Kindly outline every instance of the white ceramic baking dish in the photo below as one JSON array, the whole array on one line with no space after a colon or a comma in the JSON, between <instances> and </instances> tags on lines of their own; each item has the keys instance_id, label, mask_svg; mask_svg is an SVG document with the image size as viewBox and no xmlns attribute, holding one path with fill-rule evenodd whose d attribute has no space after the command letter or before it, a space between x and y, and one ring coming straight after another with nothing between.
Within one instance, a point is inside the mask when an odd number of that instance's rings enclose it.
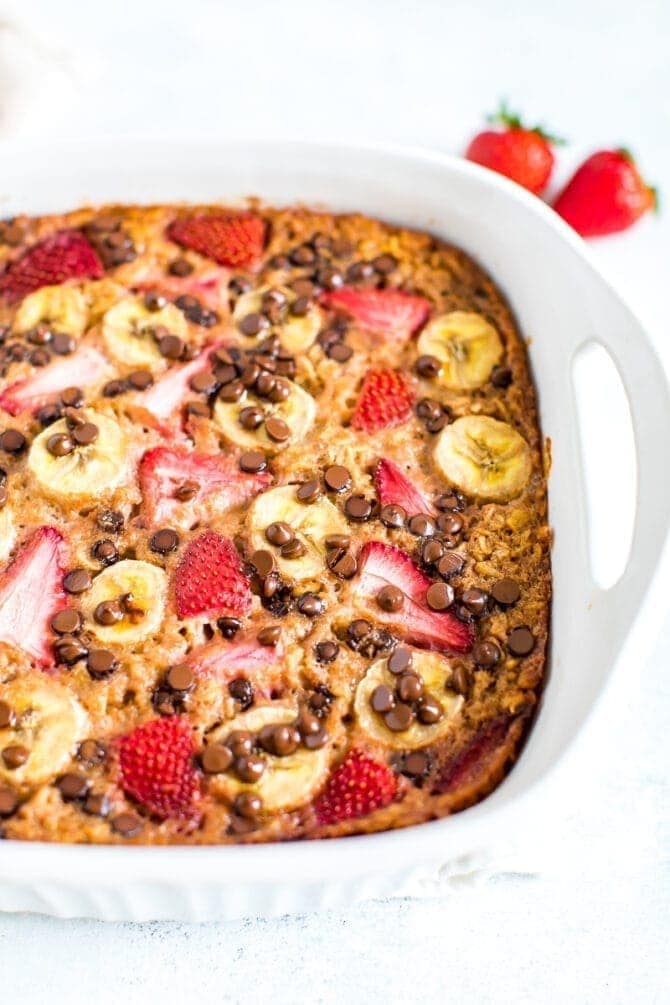
<instances>
[{"instance_id":1,"label":"white ceramic baking dish","mask_svg":"<svg viewBox=\"0 0 670 1005\"><path fill-rule=\"evenodd\" d=\"M0 214L64 210L88 201L230 200L253 194L273 203L306 202L337 210L359 210L406 225L429 229L468 250L489 270L507 294L529 343L532 367L539 394L543 431L552 440L551 521L555 531L553 624L549 679L537 721L516 768L486 801L454 817L401 831L327 841L247 847L192 848L90 847L0 841L0 908L106 919L208 919L305 911L398 891L416 873L424 874L479 848L493 845L532 808L533 790L564 753L595 706L627 640L635 649L643 631L631 633L663 550L670 512L670 482L653 445L661 430L669 429L670 405L664 373L639 323L595 269L583 243L542 203L507 180L459 159L423 151L280 143L182 143L127 140L106 147L2 151ZM576 352L590 340L602 344L615 362L629 398L637 455L637 506L631 555L621 579L608 591L596 586L589 566L587 516L572 368ZM634 472L623 470L620 479L631 480Z\"/></svg>"}]
</instances>

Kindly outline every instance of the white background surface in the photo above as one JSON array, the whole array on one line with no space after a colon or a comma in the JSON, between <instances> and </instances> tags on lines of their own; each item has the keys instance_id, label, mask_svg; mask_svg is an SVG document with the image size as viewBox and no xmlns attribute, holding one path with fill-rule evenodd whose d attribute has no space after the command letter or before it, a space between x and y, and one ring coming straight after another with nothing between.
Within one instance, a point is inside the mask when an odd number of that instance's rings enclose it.
<instances>
[{"instance_id":1,"label":"white background surface","mask_svg":"<svg viewBox=\"0 0 670 1005\"><path fill-rule=\"evenodd\" d=\"M670 6L667 2L571 0L421 2L283 2L192 0L180 3L0 0L0 136L51 137L57 158L60 136L119 136L132 132L222 136L258 135L402 141L457 152L503 93L533 121L541 118L573 141L562 155L558 180L592 147L625 143L635 150L647 175L670 197ZM108 925L0 915L0 968L3 996L15 1002L199 1001L404 1001L498 1003L661 1003L670 1000L667 948L670 931L669 701L670 623L668 618L649 662L622 667L597 719L543 797L534 849L519 836L519 852L490 877L432 894L428 899L378 902L327 915L216 925ZM669 367L670 339L666 317L670 253L670 210L626 235L594 245L602 267L639 313ZM667 430L648 430L658 441L660 462L667 464ZM668 609L667 592L660 587L649 602ZM128 172L133 171L132 144L128 142Z\"/></svg>"}]
</instances>

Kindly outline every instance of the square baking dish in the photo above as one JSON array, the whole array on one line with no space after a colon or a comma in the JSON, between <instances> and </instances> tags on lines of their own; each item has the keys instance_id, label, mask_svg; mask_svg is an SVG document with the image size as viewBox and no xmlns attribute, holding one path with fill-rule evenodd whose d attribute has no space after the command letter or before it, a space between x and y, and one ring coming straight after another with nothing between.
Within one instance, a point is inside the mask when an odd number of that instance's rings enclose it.
<instances>
[{"instance_id":1,"label":"square baking dish","mask_svg":"<svg viewBox=\"0 0 670 1005\"><path fill-rule=\"evenodd\" d=\"M353 210L431 232L464 248L487 269L506 294L528 341L544 436L551 440L550 519L556 537L553 552L554 596L548 680L536 722L513 771L487 800L453 817L402 830L333 840L232 847L98 847L0 841L0 911L32 910L64 917L82 916L113 920L201 920L313 910L395 892L406 884L480 848L493 846L532 810L533 790L563 755L595 707L616 664L644 638L653 638L654 610L641 610L666 544L670 503L670 481L658 464L652 431L669 428L670 400L664 372L640 324L596 270L582 241L543 203L506 179L459 159L425 151L319 144L256 142L231 143L125 140L99 146L83 145L54 150L3 148L0 215L64 211L88 202L236 202L252 194L273 205L300 202L337 211ZM601 345L614 361L628 396L637 457L636 515L630 556L620 580L607 591L596 585L590 568L585 483L573 378L575 354L590 342Z\"/></svg>"}]
</instances>

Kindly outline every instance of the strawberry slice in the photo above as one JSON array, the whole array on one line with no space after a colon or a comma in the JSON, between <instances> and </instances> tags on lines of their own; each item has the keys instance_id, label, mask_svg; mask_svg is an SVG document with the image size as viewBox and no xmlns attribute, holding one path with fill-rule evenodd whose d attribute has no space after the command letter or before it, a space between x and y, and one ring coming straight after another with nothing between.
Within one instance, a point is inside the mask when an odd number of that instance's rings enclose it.
<instances>
[{"instance_id":1,"label":"strawberry slice","mask_svg":"<svg viewBox=\"0 0 670 1005\"><path fill-rule=\"evenodd\" d=\"M11 564L0 577L0 640L25 651L44 669L53 665L52 653L48 643L50 619L63 603L65 597L62 587L63 573L63 537L55 527L44 526L37 529L23 546Z\"/></svg>"},{"instance_id":2,"label":"strawberry slice","mask_svg":"<svg viewBox=\"0 0 670 1005\"><path fill-rule=\"evenodd\" d=\"M187 663L199 677L215 679L225 685L240 677L246 677L253 685L256 697L271 698L273 691L281 689L283 680L283 650L281 646L271 647L259 645L255 636L251 635L228 642L216 640L192 650L187 659Z\"/></svg>"},{"instance_id":3,"label":"strawberry slice","mask_svg":"<svg viewBox=\"0 0 670 1005\"><path fill-rule=\"evenodd\" d=\"M222 265L234 268L245 268L255 263L262 253L265 241L266 227L265 222L253 213L235 213L213 212L196 215L179 217L169 225L167 232L168 238L178 244L196 251Z\"/></svg>"},{"instance_id":4,"label":"strawberry slice","mask_svg":"<svg viewBox=\"0 0 670 1005\"><path fill-rule=\"evenodd\" d=\"M143 455L139 468L139 482L149 523L154 526L170 524L183 513L195 519L205 500L216 497L217 512L222 512L251 499L271 483L272 477L269 473L247 474L241 471L238 464L229 456L223 454L213 455L191 451L184 447L155 447Z\"/></svg>"},{"instance_id":5,"label":"strawberry slice","mask_svg":"<svg viewBox=\"0 0 670 1005\"><path fill-rule=\"evenodd\" d=\"M381 458L378 463L374 473L374 482L380 506L395 505L402 507L409 516L420 514L434 515L436 511L435 507L425 497L412 481L410 481L401 468L389 459Z\"/></svg>"},{"instance_id":6,"label":"strawberry slice","mask_svg":"<svg viewBox=\"0 0 670 1005\"><path fill-rule=\"evenodd\" d=\"M196 374L207 368L210 356L217 346L213 346L206 353L202 353L193 360L185 364L173 366L151 387L145 392L138 393L138 401L157 421L159 428L166 429L166 423L183 402L190 390L190 382Z\"/></svg>"},{"instance_id":7,"label":"strawberry slice","mask_svg":"<svg viewBox=\"0 0 670 1005\"><path fill-rule=\"evenodd\" d=\"M171 716L146 722L121 738L118 744L118 758L120 783L125 793L160 820L192 818L196 813L200 795L199 777L194 765L195 747L192 729L186 716Z\"/></svg>"},{"instance_id":8,"label":"strawberry slice","mask_svg":"<svg viewBox=\"0 0 670 1005\"><path fill-rule=\"evenodd\" d=\"M383 334L396 344L400 345L407 341L426 321L431 311L431 303L424 297L413 295L394 289L358 289L346 286L337 290L325 293L320 300L326 307L350 315L359 327L368 332Z\"/></svg>"},{"instance_id":9,"label":"strawberry slice","mask_svg":"<svg viewBox=\"0 0 670 1005\"><path fill-rule=\"evenodd\" d=\"M433 791L434 794L452 793L459 789L470 787L483 780L485 775L490 776L491 772L502 771L513 749L507 742L513 725L519 721L518 717L504 714L491 719L483 725L471 741L446 764Z\"/></svg>"},{"instance_id":10,"label":"strawberry slice","mask_svg":"<svg viewBox=\"0 0 670 1005\"><path fill-rule=\"evenodd\" d=\"M401 424L411 416L414 397L412 386L408 377L401 372L388 369L369 370L365 376L353 414L351 422L351 428L364 432L372 433Z\"/></svg>"},{"instance_id":11,"label":"strawberry slice","mask_svg":"<svg viewBox=\"0 0 670 1005\"><path fill-rule=\"evenodd\" d=\"M461 621L448 611L435 613L426 604L426 592L432 583L408 554L399 548L377 541L372 541L363 546L359 559L359 578L356 594L376 620L382 622L406 640L422 648L444 652L464 653L471 649L474 639L471 626ZM399 611L389 612L382 610L376 602L376 597L382 588L390 585L396 587L404 594L405 600Z\"/></svg>"},{"instance_id":12,"label":"strawberry slice","mask_svg":"<svg viewBox=\"0 0 670 1005\"><path fill-rule=\"evenodd\" d=\"M30 293L46 285L57 285L72 279L101 279L104 274L104 268L98 254L79 230L64 230L30 247L18 258L9 263L0 279L0 295L9 303L17 302Z\"/></svg>"},{"instance_id":13,"label":"strawberry slice","mask_svg":"<svg viewBox=\"0 0 670 1005\"><path fill-rule=\"evenodd\" d=\"M331 776L323 790L315 802L315 812L319 824L326 825L365 816L390 804L396 796L397 788L397 779L392 770L385 764L375 760L359 750L355 749L350 751Z\"/></svg>"},{"instance_id":14,"label":"strawberry slice","mask_svg":"<svg viewBox=\"0 0 670 1005\"><path fill-rule=\"evenodd\" d=\"M247 577L243 573L241 560L232 541L208 529L190 542L176 571L175 590L177 613L180 618L204 616L242 615L247 613L251 605L251 591Z\"/></svg>"},{"instance_id":15,"label":"strawberry slice","mask_svg":"<svg viewBox=\"0 0 670 1005\"><path fill-rule=\"evenodd\" d=\"M15 382L7 387L0 395L0 407L13 416L28 411L35 413L45 404L59 395L65 388L75 386L84 388L103 381L110 367L104 356L91 346L83 345L73 355L55 359L51 364L37 371L29 378Z\"/></svg>"},{"instance_id":16,"label":"strawberry slice","mask_svg":"<svg viewBox=\"0 0 670 1005\"><path fill-rule=\"evenodd\" d=\"M162 270L148 270L146 274L133 285L138 292L157 291L173 302L180 296L189 295L196 297L200 303L210 310L217 311L228 307L228 285L230 273L228 269L212 266L197 274L183 277L165 274Z\"/></svg>"}]
</instances>

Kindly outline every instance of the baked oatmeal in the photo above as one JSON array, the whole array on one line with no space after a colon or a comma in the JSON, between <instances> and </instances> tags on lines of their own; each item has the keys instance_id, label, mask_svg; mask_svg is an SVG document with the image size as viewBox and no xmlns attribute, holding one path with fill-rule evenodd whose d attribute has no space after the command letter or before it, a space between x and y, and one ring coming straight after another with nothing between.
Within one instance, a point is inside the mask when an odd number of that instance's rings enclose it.
<instances>
[{"instance_id":1,"label":"baked oatmeal","mask_svg":"<svg viewBox=\"0 0 670 1005\"><path fill-rule=\"evenodd\" d=\"M0 832L6 839L143 844L258 842L381 831L445 816L479 801L499 783L517 755L541 693L547 648L551 579L543 446L525 348L507 303L488 276L465 253L431 236L358 215L332 215L299 208L273 209L251 203L249 207L116 206L0 223Z\"/></svg>"}]
</instances>

